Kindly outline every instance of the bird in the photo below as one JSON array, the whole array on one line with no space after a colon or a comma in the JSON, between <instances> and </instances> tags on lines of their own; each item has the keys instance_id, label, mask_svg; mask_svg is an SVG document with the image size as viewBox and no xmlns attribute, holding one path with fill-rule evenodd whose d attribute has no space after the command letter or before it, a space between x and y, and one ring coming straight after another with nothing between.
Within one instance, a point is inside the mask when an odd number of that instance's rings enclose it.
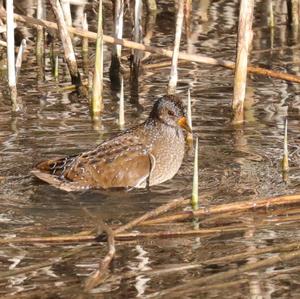
<instances>
[{"instance_id":1,"label":"bird","mask_svg":"<svg viewBox=\"0 0 300 299\"><path fill-rule=\"evenodd\" d=\"M123 188L128 189L141 188L145 188L162 183L172 178L178 171L182 163L185 152L185 135L184 130L192 132L187 122L186 110L180 98L176 95L165 95L155 101L148 118L142 123L132 128L128 129L116 136L101 143L91 150L75 155L43 161L37 164L31 172L38 178L60 189L67 191L78 191L88 189L100 189Z\"/></svg>"}]
</instances>

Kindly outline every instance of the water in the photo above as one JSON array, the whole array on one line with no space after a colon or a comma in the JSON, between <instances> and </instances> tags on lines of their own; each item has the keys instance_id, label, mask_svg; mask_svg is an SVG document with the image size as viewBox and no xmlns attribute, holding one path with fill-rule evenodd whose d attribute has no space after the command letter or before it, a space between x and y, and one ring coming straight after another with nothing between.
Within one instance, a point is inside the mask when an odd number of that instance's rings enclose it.
<instances>
[{"instance_id":1,"label":"water","mask_svg":"<svg viewBox=\"0 0 300 299\"><path fill-rule=\"evenodd\" d=\"M94 229L96 223L84 209L102 218L114 227L124 223L180 195L189 196L192 186L192 153L187 154L180 170L173 179L148 191L114 192L91 191L70 193L58 190L34 178L30 174L33 165L42 159L84 151L118 132L118 104L112 100L108 82L109 52L105 53L105 76L107 84L105 91L105 101L106 107L101 124L91 123L87 101L69 96L69 92L62 92L56 85L48 69L46 83L37 83L34 51L31 47L23 64L19 81L19 94L28 109L22 116L12 116L3 78L1 82L0 121L0 165L1 169L0 180L0 238L63 235ZM200 195L213 191L214 195L206 199L211 205L299 192L299 88L297 84L251 75L248 81L245 124L239 127L231 126L232 72L223 68L199 64L180 64L178 92L186 99L188 85L191 88L194 135L199 136ZM95 269L107 250L105 245L87 245L76 255L54 265L0 279L0 296L13 295L17 298L34 294L38 297L54 291L56 298L69 298L79 296L83 298L130 298L141 297L179 285L196 278L236 268L278 254L272 253L231 262L206 265L192 270L178 271L163 275L138 274L135 278L119 278L128 271L136 272L161 269L192 263L200 263L208 259L299 241L298 223L300 211L295 207L286 207L281 209L242 214L226 217L212 215L200 220L200 228L209 228L218 225L243 225L250 228L242 232L219 234L206 237L193 237L118 243L116 256L110 269L115 279L104 284L90 294L81 294L83 281ZM193 1L193 33L191 44L182 43L182 49L232 61L235 54L235 36L239 1ZM234 286L210 287L214 282L208 283L206 288L191 293L190 298L299 298L299 261L288 262L244 273L224 282L236 282ZM292 30L287 27L284 1L275 1L276 25L273 40L266 25L267 16L264 1L257 1L255 9L255 31L251 64L294 73L299 72L299 49L289 49L261 52L262 49L295 45L297 41ZM0 246L0 273L52 260L81 245L7 244ZM166 92L169 68L146 70L140 78L140 103L144 109L141 113L130 101L129 79L125 74L126 127L142 122L147 116L155 99ZM159 11L152 40L153 45L172 46L174 31L174 9L168 1L159 1ZM289 121L288 134L291 157L288 183L283 181L280 165L283 149L284 120L287 116ZM186 224L138 229L142 231L153 231L165 229L193 229L193 223ZM111 24L110 4L106 3L105 33L111 34ZM91 29L95 29L95 17L89 6ZM68 81L63 75L66 71L60 68L60 81ZM160 58L153 56L151 63L159 62ZM132 31L127 27L126 36Z\"/></svg>"}]
</instances>

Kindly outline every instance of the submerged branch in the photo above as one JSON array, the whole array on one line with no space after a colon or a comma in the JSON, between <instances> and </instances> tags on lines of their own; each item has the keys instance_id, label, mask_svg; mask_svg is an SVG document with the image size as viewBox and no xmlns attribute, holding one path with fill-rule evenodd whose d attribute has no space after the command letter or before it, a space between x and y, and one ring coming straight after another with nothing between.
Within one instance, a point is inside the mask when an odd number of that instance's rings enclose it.
<instances>
[{"instance_id":1,"label":"submerged branch","mask_svg":"<svg viewBox=\"0 0 300 299\"><path fill-rule=\"evenodd\" d=\"M105 276L108 270L108 268L115 255L116 250L115 247L114 231L106 224L103 222L101 225L107 236L108 247L108 251L106 255L103 259L99 264L99 268L95 273L88 277L88 278L85 283L85 290L90 290L95 287L99 285L105 278Z\"/></svg>"},{"instance_id":2,"label":"submerged branch","mask_svg":"<svg viewBox=\"0 0 300 299\"><path fill-rule=\"evenodd\" d=\"M197 217L208 215L230 212L244 211L253 209L253 210L261 208L267 208L283 205L300 203L300 194L296 194L294 195L288 195L270 198L264 199L243 201L224 204L214 206L207 208L200 208L195 211L182 211L163 217L143 222L143 225L151 225L156 224L176 221L180 221Z\"/></svg>"}]
</instances>

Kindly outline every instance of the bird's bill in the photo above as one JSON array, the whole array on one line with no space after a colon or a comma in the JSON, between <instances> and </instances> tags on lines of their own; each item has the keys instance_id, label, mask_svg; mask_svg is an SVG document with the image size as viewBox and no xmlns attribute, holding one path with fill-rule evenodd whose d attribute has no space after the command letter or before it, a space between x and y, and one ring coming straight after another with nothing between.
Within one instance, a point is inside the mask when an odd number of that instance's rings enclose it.
<instances>
[{"instance_id":1,"label":"bird's bill","mask_svg":"<svg viewBox=\"0 0 300 299\"><path fill-rule=\"evenodd\" d=\"M186 117L181 117L178 121L178 125L187 131L191 133L192 131L192 130L187 122L187 121Z\"/></svg>"}]
</instances>

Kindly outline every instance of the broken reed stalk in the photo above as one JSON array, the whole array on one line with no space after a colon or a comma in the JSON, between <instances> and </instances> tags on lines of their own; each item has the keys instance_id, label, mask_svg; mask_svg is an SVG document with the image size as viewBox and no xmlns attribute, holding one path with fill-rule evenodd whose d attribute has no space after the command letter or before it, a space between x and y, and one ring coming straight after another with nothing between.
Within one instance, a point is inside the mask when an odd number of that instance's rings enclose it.
<instances>
[{"instance_id":1,"label":"broken reed stalk","mask_svg":"<svg viewBox=\"0 0 300 299\"><path fill-rule=\"evenodd\" d=\"M251 210L262 208L276 207L281 205L294 204L300 203L300 194L296 194L292 195L286 195L264 199L243 201L236 202L225 204L218 205L204 208L200 208L196 211L182 211L166 216L150 220L145 221L141 224L146 225L150 225L184 220L202 216L229 212L233 212Z\"/></svg>"},{"instance_id":2,"label":"broken reed stalk","mask_svg":"<svg viewBox=\"0 0 300 299\"><path fill-rule=\"evenodd\" d=\"M238 38L238 46L237 50L235 71L234 86L233 99L232 103L233 115L233 123L238 123L243 122L244 118L244 103L246 92L247 68L248 61L249 49L251 45L253 34L252 29L252 25L254 6L254 0L241 0L240 5L239 17Z\"/></svg>"},{"instance_id":3,"label":"broken reed stalk","mask_svg":"<svg viewBox=\"0 0 300 299\"><path fill-rule=\"evenodd\" d=\"M101 261L99 264L99 269L94 273L90 276L88 278L85 283L85 290L90 290L95 287L99 285L105 278L106 273L110 264L114 257L116 252L115 245L114 233L112 229L106 224L103 222L101 225L103 229L107 236L108 249L108 253L106 255ZM102 2L101 0L99 1Z\"/></svg>"},{"instance_id":4,"label":"broken reed stalk","mask_svg":"<svg viewBox=\"0 0 300 299\"><path fill-rule=\"evenodd\" d=\"M21 101L17 95L16 79L15 58L15 44L14 31L13 4L13 0L6 0L6 19L7 25L6 23L7 45L7 52L8 84L10 92L10 96L12 103L12 110L16 112L22 110L23 106Z\"/></svg>"},{"instance_id":5,"label":"broken reed stalk","mask_svg":"<svg viewBox=\"0 0 300 299\"><path fill-rule=\"evenodd\" d=\"M190 202L190 199L186 199L182 197L179 197L167 203L162 205L157 208L146 213L141 216L134 219L126 224L121 226L118 228L114 230L114 234L116 235L127 230L132 228L132 227L136 226L142 222L146 221L147 219L155 217L168 211L187 204Z\"/></svg>"},{"instance_id":6,"label":"broken reed stalk","mask_svg":"<svg viewBox=\"0 0 300 299\"><path fill-rule=\"evenodd\" d=\"M171 238L194 237L200 236L204 237L229 234L248 231L250 226L248 226L237 224L231 225L221 225L210 228L199 228L191 230L173 230L150 232L134 232L113 234L115 241L124 242L134 241L159 238L164 239ZM40 243L55 244L62 243L69 244L90 242L103 242L106 240L101 239L102 235L92 235L93 231L85 231L78 234L61 236L39 237L30 237L3 239L0 240L0 244L25 244ZM280 227L288 226L292 222L299 221L300 216L278 217L271 220L265 219L261 223L255 224L255 229L268 229L269 227L273 227L274 223L280 223ZM217 220L212 217L212 222ZM240 217L239 216L235 214L235 218ZM299 246L300 248L300 244L298 241Z\"/></svg>"},{"instance_id":7,"label":"broken reed stalk","mask_svg":"<svg viewBox=\"0 0 300 299\"><path fill-rule=\"evenodd\" d=\"M80 75L78 69L75 55L73 47L71 38L64 18L64 14L61 6L59 0L49 0L50 3L57 20L60 37L62 42L64 51L64 55L66 60L71 77L72 82L76 87L78 92L79 92L81 83Z\"/></svg>"},{"instance_id":8,"label":"broken reed stalk","mask_svg":"<svg viewBox=\"0 0 300 299\"><path fill-rule=\"evenodd\" d=\"M289 169L288 152L288 143L287 130L288 122L287 117L285 121L284 132L284 151L282 161L282 170L283 172L287 172Z\"/></svg>"},{"instance_id":9,"label":"broken reed stalk","mask_svg":"<svg viewBox=\"0 0 300 299\"><path fill-rule=\"evenodd\" d=\"M26 47L26 39L22 39L19 49L16 61L16 80L18 80L19 73L22 65L23 55L25 51Z\"/></svg>"},{"instance_id":10,"label":"broken reed stalk","mask_svg":"<svg viewBox=\"0 0 300 299\"><path fill-rule=\"evenodd\" d=\"M103 6L102 4L102 0L99 1L98 20L97 34L96 47L95 68L94 71L93 90L92 101L92 114L95 119L99 118L100 114L103 109L103 100L102 96L103 92L103 25L102 10Z\"/></svg>"},{"instance_id":11,"label":"broken reed stalk","mask_svg":"<svg viewBox=\"0 0 300 299\"><path fill-rule=\"evenodd\" d=\"M163 297L170 297L174 298L179 297L186 296L196 292L200 286L200 289L203 285L207 285L211 282L215 283L221 281L228 280L238 275L258 269L277 265L277 264L286 262L294 260L300 258L300 250L296 250L286 253L279 253L278 255L263 259L253 263L249 263L227 271L205 276L197 279L192 279L185 283L178 286L169 288L159 292L144 297L147 298L151 298Z\"/></svg>"},{"instance_id":12,"label":"broken reed stalk","mask_svg":"<svg viewBox=\"0 0 300 299\"><path fill-rule=\"evenodd\" d=\"M197 210L199 206L199 201L198 190L199 186L198 179L198 142L198 138L197 136L195 144L194 163L194 168L193 181L192 198L191 203L193 210Z\"/></svg>"},{"instance_id":13,"label":"broken reed stalk","mask_svg":"<svg viewBox=\"0 0 300 299\"><path fill-rule=\"evenodd\" d=\"M167 94L172 95L176 94L176 89L178 78L178 59L179 55L180 43L181 38L183 21L184 15L184 0L180 0L179 2L178 0L178 9L176 23L176 31L174 45L174 49L172 59L172 64L171 68L169 81L168 85Z\"/></svg>"},{"instance_id":14,"label":"broken reed stalk","mask_svg":"<svg viewBox=\"0 0 300 299\"><path fill-rule=\"evenodd\" d=\"M124 93L124 83L123 76L121 76L121 87L120 91L119 106L119 125L121 129L123 129L125 124L125 116Z\"/></svg>"},{"instance_id":15,"label":"broken reed stalk","mask_svg":"<svg viewBox=\"0 0 300 299\"><path fill-rule=\"evenodd\" d=\"M157 54L168 57L173 57L173 51L165 49L152 46L148 46L124 39L118 39L107 35L103 35L103 41L112 44L119 44L125 47L133 49L137 49L148 52ZM234 70L235 68L235 63L227 60L217 59L203 55L197 54L191 54L180 52L178 58L187 61L196 62L205 64L221 66L229 69ZM259 67L249 66L247 68L248 73L260 75L278 79L298 83L300 83L300 76L295 75L287 73L276 71L271 70ZM56 23L50 22L45 20L41 21L31 17L14 14L15 20L24 23L34 26L40 25L50 29L58 30ZM89 39L96 40L97 36L96 32L86 31L77 28L69 27L69 32L76 34L83 37L88 37ZM0 8L0 16L6 19L5 11Z\"/></svg>"}]
</instances>

